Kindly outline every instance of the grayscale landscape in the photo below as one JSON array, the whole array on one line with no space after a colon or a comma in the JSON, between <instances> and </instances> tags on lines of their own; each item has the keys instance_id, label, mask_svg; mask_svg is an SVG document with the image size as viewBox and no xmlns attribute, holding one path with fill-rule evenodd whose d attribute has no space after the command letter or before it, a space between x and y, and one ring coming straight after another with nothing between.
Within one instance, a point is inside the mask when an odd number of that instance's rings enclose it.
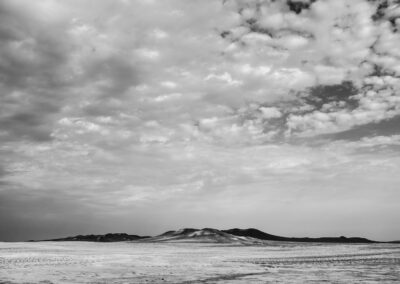
<instances>
[{"instance_id":1,"label":"grayscale landscape","mask_svg":"<svg viewBox=\"0 0 400 284\"><path fill-rule=\"evenodd\" d=\"M52 284L219 283L400 283L400 0L0 0L0 284Z\"/></svg>"},{"instance_id":2,"label":"grayscale landscape","mask_svg":"<svg viewBox=\"0 0 400 284\"><path fill-rule=\"evenodd\" d=\"M243 235L250 234L272 238L284 238L279 236L269 235L255 229L242 230L238 229L224 231L210 228L198 229L186 228L174 231L169 231L154 237L127 236L126 234L116 234L79 236L47 241L12 243L0 243L0 267L4 283L167 283L308 283L312 282L353 283L362 280L363 283L397 283L400 278L400 244L390 243L379 243L364 239L356 239L361 242L344 244L347 238L324 239L330 242L310 242L303 239L296 242L286 241L274 241L230 234L228 231ZM126 237L138 239L134 241L120 241Z\"/></svg>"}]
</instances>

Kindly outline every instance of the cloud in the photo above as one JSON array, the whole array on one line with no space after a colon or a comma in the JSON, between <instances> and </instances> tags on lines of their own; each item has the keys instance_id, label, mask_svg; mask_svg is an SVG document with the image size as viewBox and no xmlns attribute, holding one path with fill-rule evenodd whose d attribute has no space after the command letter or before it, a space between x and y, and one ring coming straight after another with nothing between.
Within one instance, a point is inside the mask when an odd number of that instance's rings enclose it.
<instances>
[{"instance_id":1,"label":"cloud","mask_svg":"<svg viewBox=\"0 0 400 284\"><path fill-rule=\"evenodd\" d=\"M264 118L268 119L271 118L278 118L282 116L282 113L277 108L273 107L261 107L260 109Z\"/></svg>"},{"instance_id":2,"label":"cloud","mask_svg":"<svg viewBox=\"0 0 400 284\"><path fill-rule=\"evenodd\" d=\"M156 218L150 224L163 229L164 220L178 225L186 214L205 222L213 219L203 212L217 207L221 218L229 216L232 203L243 215L240 220L252 220L262 212L279 216L280 206L291 204L308 216L306 204L325 204L329 208L331 200L344 208L359 195L365 196L365 204L380 203L369 214L383 208L386 201L399 200L396 192L398 159L392 155L398 147L398 118L400 114L398 45L398 5L391 1L386 8L376 2L360 0L302 1L186 1L178 0L156 1L45 1L38 3L22 0L0 2L0 81L2 92L0 99L1 178L0 191L4 199L2 212L20 224L19 229L33 220L21 215L19 208L26 206L39 219L42 213L53 221L61 220L78 233L85 223L92 223L94 228L114 230L117 226L105 225L94 215L76 226L61 216L75 217L68 207L87 216L99 211L106 220L119 219L121 225L132 224L147 235L149 228L141 219ZM384 182L388 191L378 192L373 188ZM35 224L49 230L40 219ZM365 191L357 190L360 180ZM341 189L333 188L336 181L340 183ZM128 216L138 216L131 224ZM301 208L296 206L297 201L304 202ZM340 220L332 217L339 228Z\"/></svg>"},{"instance_id":3,"label":"cloud","mask_svg":"<svg viewBox=\"0 0 400 284\"><path fill-rule=\"evenodd\" d=\"M313 135L317 134L337 132L350 129L355 126L359 125L363 125L384 120L390 119L398 115L400 107L398 95L392 90L397 87L397 80L393 78L392 85L382 87L381 82L366 77L365 81L370 85L360 90L352 89L352 86L343 93L346 97L341 97L333 96L334 100L330 101L332 99L331 95L322 96L319 100L313 100L313 92L311 92L311 98L305 101L316 109L315 110L304 114L291 114L288 119L288 126L290 131L299 131L303 135ZM334 94L334 89L326 89L329 93ZM376 87L372 87L372 82L376 82ZM355 95L355 91L360 92Z\"/></svg>"}]
</instances>

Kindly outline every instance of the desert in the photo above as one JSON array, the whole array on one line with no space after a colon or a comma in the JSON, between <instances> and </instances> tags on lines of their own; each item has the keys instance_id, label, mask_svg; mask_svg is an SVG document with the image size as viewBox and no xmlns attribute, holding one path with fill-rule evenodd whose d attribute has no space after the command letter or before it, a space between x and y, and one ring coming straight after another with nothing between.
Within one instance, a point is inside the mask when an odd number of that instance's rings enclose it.
<instances>
[{"instance_id":1,"label":"desert","mask_svg":"<svg viewBox=\"0 0 400 284\"><path fill-rule=\"evenodd\" d=\"M130 283L323 283L397 283L400 279L400 244L390 243L334 243L269 241L244 237L239 238L231 237L226 233L203 230L186 229L186 230L171 231L156 237L131 241L107 242L75 241L11 242L0 242L0 284L39 283L111 283L115 284Z\"/></svg>"}]
</instances>

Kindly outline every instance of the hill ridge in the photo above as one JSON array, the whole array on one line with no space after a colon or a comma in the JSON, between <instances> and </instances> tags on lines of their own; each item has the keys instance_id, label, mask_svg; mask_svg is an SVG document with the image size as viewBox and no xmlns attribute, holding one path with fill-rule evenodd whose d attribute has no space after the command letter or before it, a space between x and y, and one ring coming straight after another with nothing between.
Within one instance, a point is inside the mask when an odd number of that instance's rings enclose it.
<instances>
[{"instance_id":1,"label":"hill ridge","mask_svg":"<svg viewBox=\"0 0 400 284\"><path fill-rule=\"evenodd\" d=\"M262 241L250 237L242 236L236 236L222 231L217 229L209 228L198 229L190 228L184 228L174 231L168 231L159 235L143 240L145 242L194 242L217 243L225 243L248 244L254 244L259 243Z\"/></svg>"},{"instance_id":2,"label":"hill ridge","mask_svg":"<svg viewBox=\"0 0 400 284\"><path fill-rule=\"evenodd\" d=\"M255 228L242 229L236 228L224 230L220 230L212 228L205 228L201 229L191 228L183 228L178 230L171 230L155 236L146 236L132 235L124 233L110 233L102 235L80 235L61 238L42 240L43 241L79 241L102 242L140 241L145 242L182 242L187 241L191 242L198 241L205 242L228 243L239 243L254 244L266 241L299 242L343 243L379 243L379 242L360 237L346 237L342 236L338 237L319 237L315 238L305 237L287 237L269 234Z\"/></svg>"},{"instance_id":3,"label":"hill ridge","mask_svg":"<svg viewBox=\"0 0 400 284\"><path fill-rule=\"evenodd\" d=\"M82 235L72 236L61 238L52 239L44 240L45 241L79 241L100 242L112 242L131 241L138 240L148 238L148 236L128 235L130 234L124 233L106 233L108 234L98 235L91 234L87 235Z\"/></svg>"},{"instance_id":4,"label":"hill ridge","mask_svg":"<svg viewBox=\"0 0 400 284\"><path fill-rule=\"evenodd\" d=\"M378 243L375 241L360 237L347 237L343 236L337 237L319 237L315 238L305 237L286 237L274 235L269 234L254 228L243 229L233 228L235 229L224 230L222 231L235 235L242 236L246 236L256 238L263 240L274 241L299 242L313 242L336 243Z\"/></svg>"}]
</instances>

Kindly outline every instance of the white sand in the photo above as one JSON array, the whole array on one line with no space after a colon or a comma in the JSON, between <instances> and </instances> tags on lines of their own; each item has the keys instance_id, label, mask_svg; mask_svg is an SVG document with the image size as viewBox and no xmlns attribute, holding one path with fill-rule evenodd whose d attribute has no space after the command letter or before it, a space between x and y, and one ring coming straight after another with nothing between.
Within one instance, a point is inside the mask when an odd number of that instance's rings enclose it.
<instances>
[{"instance_id":1,"label":"white sand","mask_svg":"<svg viewBox=\"0 0 400 284\"><path fill-rule=\"evenodd\" d=\"M7 243L0 243L0 282L21 283L267 283L308 283L314 281L318 283L325 281L332 283L400 283L400 245L392 244L352 245L324 244L302 244L271 242L265 246L234 246L193 243L100 243L76 242Z\"/></svg>"}]
</instances>

